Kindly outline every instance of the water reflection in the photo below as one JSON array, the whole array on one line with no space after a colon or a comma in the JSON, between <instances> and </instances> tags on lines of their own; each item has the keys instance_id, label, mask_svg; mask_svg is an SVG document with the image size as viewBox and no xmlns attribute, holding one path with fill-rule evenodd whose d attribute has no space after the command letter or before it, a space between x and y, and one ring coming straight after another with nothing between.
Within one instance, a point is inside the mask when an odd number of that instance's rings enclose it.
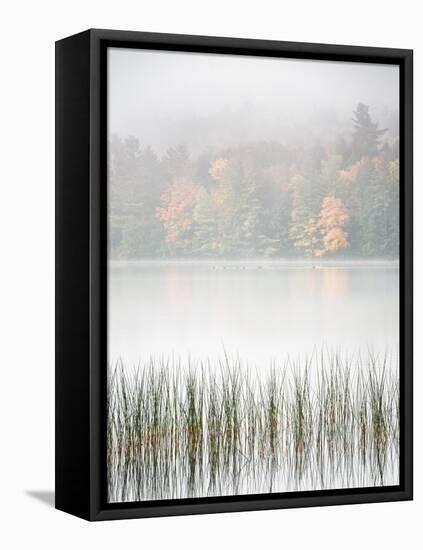
<instances>
[{"instance_id":1,"label":"water reflection","mask_svg":"<svg viewBox=\"0 0 423 550\"><path fill-rule=\"evenodd\" d=\"M223 346L231 354L240 353L258 368L274 359L284 358L287 353L293 355L311 353L316 347L327 346L351 353L371 347L376 350L395 349L398 345L398 268L393 264L346 264L314 268L310 264L300 265L274 262L266 264L227 262L210 263L204 262L141 262L133 263L111 264L109 280L109 359L113 361L122 358L126 364L136 364L153 356L191 356L198 359L215 358L221 354Z\"/></svg>"},{"instance_id":2,"label":"water reflection","mask_svg":"<svg viewBox=\"0 0 423 550\"><path fill-rule=\"evenodd\" d=\"M399 484L399 443L398 376L397 369L388 356L375 357L370 355L353 364L335 355L325 355L298 369L299 365L287 364L273 367L265 376L257 376L238 362L234 364L226 358L218 365L165 361L159 364L150 363L130 374L120 363L110 370L109 385L108 458L108 493L110 502L165 499L391 485Z\"/></svg>"}]
</instances>

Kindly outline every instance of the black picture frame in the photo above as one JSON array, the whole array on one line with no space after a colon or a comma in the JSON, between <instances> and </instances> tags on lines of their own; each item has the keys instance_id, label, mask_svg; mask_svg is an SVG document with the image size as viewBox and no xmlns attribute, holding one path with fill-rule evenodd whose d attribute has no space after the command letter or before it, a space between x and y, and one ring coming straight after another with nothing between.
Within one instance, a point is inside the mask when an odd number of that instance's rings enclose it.
<instances>
[{"instance_id":1,"label":"black picture frame","mask_svg":"<svg viewBox=\"0 0 423 550\"><path fill-rule=\"evenodd\" d=\"M91 521L142 517L163 516L410 500L413 493L413 392L412 388L413 328L413 197L412 193L413 137L413 50L285 42L262 40L133 32L91 29L56 42L56 379L56 508ZM106 482L106 439L107 309L107 75L106 51L114 47L321 60L348 61L399 65L400 72L400 483L397 487L327 490L292 493L203 498L122 504L107 504L105 492Z\"/></svg>"}]
</instances>

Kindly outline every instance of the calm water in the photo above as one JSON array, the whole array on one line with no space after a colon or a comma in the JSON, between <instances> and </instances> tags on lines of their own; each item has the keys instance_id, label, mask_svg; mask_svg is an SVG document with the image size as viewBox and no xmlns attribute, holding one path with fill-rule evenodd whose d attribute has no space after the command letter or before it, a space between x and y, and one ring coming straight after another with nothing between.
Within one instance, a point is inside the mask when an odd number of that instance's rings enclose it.
<instances>
[{"instance_id":1,"label":"calm water","mask_svg":"<svg viewBox=\"0 0 423 550\"><path fill-rule=\"evenodd\" d=\"M128 366L153 358L173 357L215 360L222 355L224 349L230 356L239 356L253 366L261 368L276 360L312 353L314 349L327 348L349 354L370 349L380 353L388 348L395 353L398 348L399 302L398 298L399 272L396 264L380 263L351 263L314 266L307 264L272 262L118 262L110 264L109 281L109 360L113 362L120 357Z\"/></svg>"},{"instance_id":2,"label":"calm water","mask_svg":"<svg viewBox=\"0 0 423 550\"><path fill-rule=\"evenodd\" d=\"M113 502L386 485L398 484L398 445L397 388L395 380L395 358L398 347L398 267L392 264L351 263L314 266L310 264L241 262L140 262L111 264L109 276L109 362L123 359L127 389L123 399L113 374L113 404L110 409L108 460L109 482L109 501ZM181 388L187 379L183 374L175 387L179 388L170 409L166 404L173 389L164 390L159 368L185 370L188 358L201 377L200 363L208 362L212 370L226 352L231 364L239 356L248 372L239 382L245 384L251 374L265 382L272 362L279 367L288 356L300 359L322 349L356 357L359 351L364 361L351 380L351 394L335 398L318 390L316 374L322 368L315 354L310 367L311 393L306 393L308 417L296 412L298 394L292 394L292 377L282 400L283 389L276 390L278 416L268 422L267 390L261 391L256 384L239 392L241 407L234 434L226 427L209 429L210 409L226 410L220 402L229 390L218 390L214 397L199 397L213 387L209 380L194 392L197 405L189 406L188 392ZM371 389L379 386L368 383L366 361L370 357L369 350L379 355L378 364L382 365L385 350L393 352L387 364L393 377L381 384L381 400L372 401ZM146 363L151 357L154 371L143 391L131 367ZM349 392L345 377L333 385L327 381L327 391ZM192 408L201 412L198 426L184 423ZM253 417L249 416L241 397L250 399L255 391ZM182 408L172 421L165 415L161 426L156 413L167 414L176 407ZM347 402L349 409L332 411L331 403L338 407ZM362 370L364 384L360 385L355 377ZM157 409L157 398L164 401ZM384 414L382 424L377 414ZM380 412L375 403L382 403Z\"/></svg>"}]
</instances>

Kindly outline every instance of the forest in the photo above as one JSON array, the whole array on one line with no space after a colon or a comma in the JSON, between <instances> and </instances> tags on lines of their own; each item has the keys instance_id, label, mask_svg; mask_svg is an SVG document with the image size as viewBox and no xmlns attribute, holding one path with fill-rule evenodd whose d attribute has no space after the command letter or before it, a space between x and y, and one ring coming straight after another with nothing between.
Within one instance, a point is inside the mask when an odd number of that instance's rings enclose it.
<instances>
[{"instance_id":1,"label":"forest","mask_svg":"<svg viewBox=\"0 0 423 550\"><path fill-rule=\"evenodd\" d=\"M373 121L368 106L359 102L351 117L351 132L332 141L319 140L311 146L262 141L206 150L193 157L182 143L160 155L148 147L142 148L135 137L122 138L113 133L109 141L109 253L112 260L170 259L174 258L235 259L254 258L397 259L399 246L399 140L387 137L387 130Z\"/></svg>"}]
</instances>

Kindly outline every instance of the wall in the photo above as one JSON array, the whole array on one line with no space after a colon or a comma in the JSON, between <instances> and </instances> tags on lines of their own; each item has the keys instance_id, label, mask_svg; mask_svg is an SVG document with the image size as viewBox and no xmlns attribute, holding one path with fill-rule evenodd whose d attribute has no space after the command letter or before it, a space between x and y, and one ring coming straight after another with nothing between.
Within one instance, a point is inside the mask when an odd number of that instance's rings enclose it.
<instances>
[{"instance_id":1,"label":"wall","mask_svg":"<svg viewBox=\"0 0 423 550\"><path fill-rule=\"evenodd\" d=\"M400 3L388 0L342 2L329 0L288 2L265 0L258 2L166 0L151 2L143 0L50 2L39 0L9 3L2 6L0 111L1 171L0 230L2 262L0 291L1 345L0 417L2 424L0 540L8 540L4 548L72 548L94 546L113 549L137 546L161 548L256 548L281 547L342 549L418 547L421 539L422 494L422 438L423 406L419 394L422 382L420 333L422 329L421 310L416 312L415 386L416 390L415 501L406 503L263 512L89 524L56 511L46 504L52 500L54 453L53 428L54 312L54 40L90 27L215 35L410 48L415 48L415 152L421 150L422 94L422 38L417 1L404 0ZM415 171L416 239L416 282L422 277L422 254L418 246L422 231L422 216L418 215L422 199L420 158L416 154ZM416 287L416 310L422 301L421 288Z\"/></svg>"}]
</instances>

